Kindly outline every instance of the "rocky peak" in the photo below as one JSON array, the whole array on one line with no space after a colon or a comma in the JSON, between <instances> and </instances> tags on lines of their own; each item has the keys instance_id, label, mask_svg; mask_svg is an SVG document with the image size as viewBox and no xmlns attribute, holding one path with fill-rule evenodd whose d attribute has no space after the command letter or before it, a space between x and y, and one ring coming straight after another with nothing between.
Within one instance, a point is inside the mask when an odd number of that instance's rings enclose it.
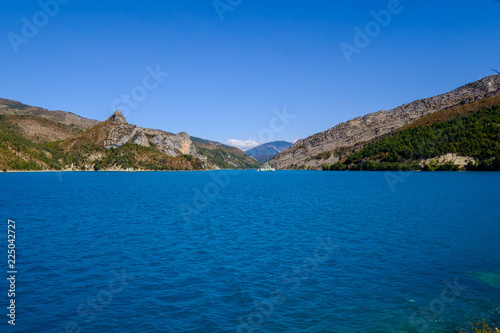
<instances>
[{"instance_id":1,"label":"rocky peak","mask_svg":"<svg viewBox=\"0 0 500 333\"><path fill-rule=\"evenodd\" d=\"M106 121L110 122L114 124L127 124L127 122L124 116L121 112L120 110L116 110Z\"/></svg>"},{"instance_id":2,"label":"rocky peak","mask_svg":"<svg viewBox=\"0 0 500 333\"><path fill-rule=\"evenodd\" d=\"M180 132L176 135L179 137L185 139L183 140L187 140L191 141L190 138L189 134L188 133L183 131L184 132Z\"/></svg>"}]
</instances>

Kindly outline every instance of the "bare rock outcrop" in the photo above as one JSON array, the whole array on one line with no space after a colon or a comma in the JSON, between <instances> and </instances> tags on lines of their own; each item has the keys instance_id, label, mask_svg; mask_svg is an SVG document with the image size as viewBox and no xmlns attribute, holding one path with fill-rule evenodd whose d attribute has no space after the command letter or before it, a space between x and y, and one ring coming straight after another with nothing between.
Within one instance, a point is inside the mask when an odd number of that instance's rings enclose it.
<instances>
[{"instance_id":1,"label":"bare rock outcrop","mask_svg":"<svg viewBox=\"0 0 500 333\"><path fill-rule=\"evenodd\" d=\"M450 92L433 97L419 100L403 105L391 110L384 110L373 113L344 122L323 132L315 134L304 139L299 140L288 149L278 155L269 162L273 167L281 169L293 169L303 166L313 168L320 168L323 163L332 163L338 161L334 154L327 160L315 157L326 152L332 153L341 148L350 148L358 144L369 141L379 136L389 133L429 114L438 111L460 104L465 104L491 97L500 95L500 75L493 75L463 86Z\"/></svg>"},{"instance_id":2,"label":"bare rock outcrop","mask_svg":"<svg viewBox=\"0 0 500 333\"><path fill-rule=\"evenodd\" d=\"M193 144L188 134L184 132L182 132L176 135L174 134L164 132L155 136L151 140L151 142L156 145L157 149L169 155L175 156L185 154L195 156L197 156L196 149Z\"/></svg>"},{"instance_id":3,"label":"bare rock outcrop","mask_svg":"<svg viewBox=\"0 0 500 333\"><path fill-rule=\"evenodd\" d=\"M149 143L149 142L146 136L143 132L139 132L133 139L132 143L135 144L146 147L150 146Z\"/></svg>"},{"instance_id":4,"label":"bare rock outcrop","mask_svg":"<svg viewBox=\"0 0 500 333\"><path fill-rule=\"evenodd\" d=\"M116 110L106 121L110 122L111 123L119 125L123 124L127 124L127 122L124 116L121 112L120 110Z\"/></svg>"},{"instance_id":5,"label":"bare rock outcrop","mask_svg":"<svg viewBox=\"0 0 500 333\"><path fill-rule=\"evenodd\" d=\"M74 144L82 139L85 141L108 149L120 147L128 143L136 144L145 147L149 147L153 146L160 151L170 156L190 155L197 158L206 163L207 158L198 154L194 145L189 136L186 132L175 134L159 130L139 127L128 123L120 110L117 110L105 121L95 126L84 132L78 137L67 144Z\"/></svg>"}]
</instances>

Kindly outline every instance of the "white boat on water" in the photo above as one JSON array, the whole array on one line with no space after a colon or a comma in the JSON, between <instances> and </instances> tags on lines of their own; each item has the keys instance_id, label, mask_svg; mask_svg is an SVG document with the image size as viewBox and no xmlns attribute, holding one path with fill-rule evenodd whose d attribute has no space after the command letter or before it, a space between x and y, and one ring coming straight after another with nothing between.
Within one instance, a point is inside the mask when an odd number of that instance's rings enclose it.
<instances>
[{"instance_id":1,"label":"white boat on water","mask_svg":"<svg viewBox=\"0 0 500 333\"><path fill-rule=\"evenodd\" d=\"M271 167L267 161L265 164L265 165L258 169L257 171L276 171L276 169Z\"/></svg>"}]
</instances>

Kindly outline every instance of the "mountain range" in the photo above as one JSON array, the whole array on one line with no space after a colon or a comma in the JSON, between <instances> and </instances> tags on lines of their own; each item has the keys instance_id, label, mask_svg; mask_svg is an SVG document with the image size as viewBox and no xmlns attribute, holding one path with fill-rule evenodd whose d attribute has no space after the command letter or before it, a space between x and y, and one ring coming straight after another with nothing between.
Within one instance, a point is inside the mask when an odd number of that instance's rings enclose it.
<instances>
[{"instance_id":1,"label":"mountain range","mask_svg":"<svg viewBox=\"0 0 500 333\"><path fill-rule=\"evenodd\" d=\"M245 153L253 157L262 164L273 158L278 154L292 146L292 143L285 141L275 141L273 142L265 143L245 151Z\"/></svg>"},{"instance_id":2,"label":"mountain range","mask_svg":"<svg viewBox=\"0 0 500 333\"><path fill-rule=\"evenodd\" d=\"M271 166L282 169L342 170L433 169L446 168L450 169L487 170L495 169L500 160L500 75L493 75L440 95L415 101L390 110L379 111L341 123L323 132L311 135L292 144L284 141L271 142L256 147L246 152L215 141L195 137L183 132L176 134L156 129L143 128L128 123L119 109L104 121L88 119L66 111L52 111L6 99L0 99L0 170L122 170L130 168L137 170L202 170L240 168L256 168L269 159Z\"/></svg>"},{"instance_id":3,"label":"mountain range","mask_svg":"<svg viewBox=\"0 0 500 333\"><path fill-rule=\"evenodd\" d=\"M66 111L50 111L42 108L29 106L13 100L0 99L0 168L4 170L123 170L129 168L140 170L205 170L227 168L256 168L261 164L238 148L230 147L214 141L191 137L185 132L175 134L160 130L139 127L128 123L119 109L103 122L84 118Z\"/></svg>"}]
</instances>

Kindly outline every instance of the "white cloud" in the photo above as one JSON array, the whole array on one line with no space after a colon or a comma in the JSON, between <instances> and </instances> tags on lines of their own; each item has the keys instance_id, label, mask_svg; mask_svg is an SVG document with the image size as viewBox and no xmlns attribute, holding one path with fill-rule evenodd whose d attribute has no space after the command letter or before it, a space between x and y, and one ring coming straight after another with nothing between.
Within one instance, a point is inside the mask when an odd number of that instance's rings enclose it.
<instances>
[{"instance_id":1,"label":"white cloud","mask_svg":"<svg viewBox=\"0 0 500 333\"><path fill-rule=\"evenodd\" d=\"M225 142L226 146L227 145L239 148L243 150L248 150L253 148L259 145L261 143L251 140L242 140L234 139L230 139Z\"/></svg>"}]
</instances>

